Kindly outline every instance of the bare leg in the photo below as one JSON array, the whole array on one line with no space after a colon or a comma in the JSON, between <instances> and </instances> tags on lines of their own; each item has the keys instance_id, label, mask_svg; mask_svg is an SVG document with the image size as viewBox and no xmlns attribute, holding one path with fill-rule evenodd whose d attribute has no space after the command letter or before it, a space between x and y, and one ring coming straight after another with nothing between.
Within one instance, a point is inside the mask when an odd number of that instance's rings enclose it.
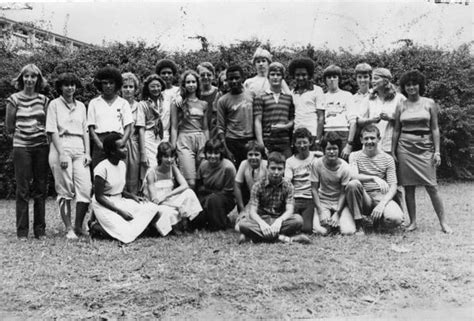
<instances>
[{"instance_id":1,"label":"bare leg","mask_svg":"<svg viewBox=\"0 0 474 321\"><path fill-rule=\"evenodd\" d=\"M67 231L66 238L71 239L77 239L77 235L74 232L71 221L71 200L70 200L62 198L58 201L61 216L64 223Z\"/></svg>"},{"instance_id":2,"label":"bare leg","mask_svg":"<svg viewBox=\"0 0 474 321\"><path fill-rule=\"evenodd\" d=\"M77 202L76 205L76 210L75 227L75 231L77 235L83 235L85 234L82 228L83 222L84 219L87 213L89 207L89 203L83 202Z\"/></svg>"},{"instance_id":3,"label":"bare leg","mask_svg":"<svg viewBox=\"0 0 474 321\"><path fill-rule=\"evenodd\" d=\"M445 216L443 203L440 196L439 195L437 186L426 186L425 188L429 195L433 206L436 213L438 217L441 227L441 228L444 233L450 234L452 233L452 229L447 225Z\"/></svg>"},{"instance_id":4,"label":"bare leg","mask_svg":"<svg viewBox=\"0 0 474 321\"><path fill-rule=\"evenodd\" d=\"M415 192L416 186L405 186L405 193L406 203L408 214L410 219L410 223L408 227L405 229L408 231L412 231L416 230L417 226L416 221L416 209Z\"/></svg>"}]
</instances>

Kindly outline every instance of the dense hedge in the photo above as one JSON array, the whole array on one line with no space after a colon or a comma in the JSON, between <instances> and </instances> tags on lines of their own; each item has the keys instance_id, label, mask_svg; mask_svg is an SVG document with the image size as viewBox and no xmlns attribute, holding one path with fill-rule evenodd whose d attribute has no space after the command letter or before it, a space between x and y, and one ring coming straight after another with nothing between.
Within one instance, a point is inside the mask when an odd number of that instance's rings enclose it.
<instances>
[{"instance_id":1,"label":"dense hedge","mask_svg":"<svg viewBox=\"0 0 474 321\"><path fill-rule=\"evenodd\" d=\"M251 40L228 46L221 46L212 51L166 52L157 47L149 47L144 43L117 43L101 47L85 48L72 53L59 48L47 46L22 54L0 47L0 124L1 128L0 141L0 198L12 197L14 193L13 166L10 159L11 143L3 134L5 111L5 99L15 91L11 82L23 65L30 62L37 64L49 80L54 80L62 71L73 71L83 80L84 88L78 91L77 97L85 103L98 94L92 84L93 76L97 69L108 63L114 63L123 71L131 71L143 79L154 70L154 66L157 60L168 56L176 61L181 71L190 68L195 68L199 62L209 61L216 65L223 62L229 64L240 63L249 77L254 73L250 59L256 48L261 46L272 51L275 60L287 65L292 58L300 56L311 57L316 63L315 82L324 88L322 77L322 70L331 63L339 64L344 70L340 87L355 93L356 87L353 69L357 63L365 61L374 66L382 66L391 70L396 82L404 71L415 68L424 73L428 80L426 96L434 98L441 106L440 116L442 165L438 171L442 178L463 179L474 179L474 164L472 155L474 119L473 57L467 44L451 51L447 51L432 47L407 45L402 48L375 53L356 54L342 49L338 51L319 50L311 46L294 48L281 47L275 48L268 43ZM45 94L55 97L54 87L45 88Z\"/></svg>"}]
</instances>

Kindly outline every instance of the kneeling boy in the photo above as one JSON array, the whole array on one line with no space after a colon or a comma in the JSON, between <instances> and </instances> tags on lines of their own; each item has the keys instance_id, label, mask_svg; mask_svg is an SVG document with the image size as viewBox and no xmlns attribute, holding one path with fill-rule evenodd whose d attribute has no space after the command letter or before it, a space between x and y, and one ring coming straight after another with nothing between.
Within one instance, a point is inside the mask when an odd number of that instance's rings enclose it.
<instances>
[{"instance_id":1,"label":"kneeling boy","mask_svg":"<svg viewBox=\"0 0 474 321\"><path fill-rule=\"evenodd\" d=\"M290 237L300 232L303 224L303 220L301 216L293 213L294 207L294 187L288 180L283 177L285 166L285 158L280 152L273 152L269 154L268 163L268 173L266 177L254 184L251 191L249 217L244 219L240 222L241 240L247 238L255 242L273 242L279 240L286 243L296 242L303 243L310 243L309 237L301 234L296 236Z\"/></svg>"}]
</instances>

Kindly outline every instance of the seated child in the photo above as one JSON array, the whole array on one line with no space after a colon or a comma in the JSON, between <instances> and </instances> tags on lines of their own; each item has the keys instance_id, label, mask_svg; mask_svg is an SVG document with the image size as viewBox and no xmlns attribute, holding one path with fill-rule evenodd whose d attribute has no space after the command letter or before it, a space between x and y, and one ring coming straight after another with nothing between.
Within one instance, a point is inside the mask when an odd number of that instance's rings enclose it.
<instances>
[{"instance_id":1,"label":"seated child","mask_svg":"<svg viewBox=\"0 0 474 321\"><path fill-rule=\"evenodd\" d=\"M286 160L285 177L293 184L295 191L295 203L294 212L303 216L303 222L302 233L312 233L313 223L314 204L312 196L311 187L310 176L312 164L316 159L317 155L321 156L321 152L313 152L309 150L312 144L312 134L307 128L298 128L293 135L293 142L296 153Z\"/></svg>"},{"instance_id":2,"label":"seated child","mask_svg":"<svg viewBox=\"0 0 474 321\"><path fill-rule=\"evenodd\" d=\"M294 203L294 188L290 182L283 177L285 165L285 158L280 152L272 152L269 156L268 161L267 176L253 185L251 193L249 212L249 216L242 219L239 224L241 235L239 243L249 239L255 242L274 242L278 240L286 243L297 242L306 244L311 242L307 236L302 234L293 236L301 231L303 220L301 216L293 213Z\"/></svg>"},{"instance_id":3,"label":"seated child","mask_svg":"<svg viewBox=\"0 0 474 321\"><path fill-rule=\"evenodd\" d=\"M345 188L349 182L351 177L350 168L348 164L338 156L341 149L342 142L335 132L330 132L322 139L321 146L324 152L324 156L313 163L311 171L311 177L312 191L315 209L313 223L313 233L325 235L328 233L328 228L339 228L342 234L352 234L355 232L350 223L352 220L352 215L345 205Z\"/></svg>"},{"instance_id":4,"label":"seated child","mask_svg":"<svg viewBox=\"0 0 474 321\"><path fill-rule=\"evenodd\" d=\"M145 180L146 188L144 192L151 201L159 206L159 218L155 225L158 231L163 237L173 230L179 234L178 222L182 221L182 228L186 229L188 220L193 220L202 210L199 200L194 192L188 185L175 163L176 159L176 150L167 142L163 142L158 146L157 157L157 166L148 171Z\"/></svg>"},{"instance_id":5,"label":"seated child","mask_svg":"<svg viewBox=\"0 0 474 321\"><path fill-rule=\"evenodd\" d=\"M267 172L267 161L262 159L265 155L265 147L256 141L251 141L246 144L247 155L247 159L243 161L240 165L235 178L234 193L237 205L237 209L239 214L235 223L235 230L239 231L239 221L248 214L248 204L250 192L255 182L266 176Z\"/></svg>"}]
</instances>

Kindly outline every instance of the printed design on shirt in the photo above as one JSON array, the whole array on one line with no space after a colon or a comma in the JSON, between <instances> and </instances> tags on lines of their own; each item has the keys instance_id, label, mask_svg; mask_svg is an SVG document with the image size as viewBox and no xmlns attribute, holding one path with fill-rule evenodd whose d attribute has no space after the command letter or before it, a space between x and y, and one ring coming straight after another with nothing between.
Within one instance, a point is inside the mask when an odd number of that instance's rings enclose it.
<instances>
[{"instance_id":1,"label":"printed design on shirt","mask_svg":"<svg viewBox=\"0 0 474 321\"><path fill-rule=\"evenodd\" d=\"M117 110L117 118L118 120L122 125L123 121L123 114L122 109L121 107L117 107L116 112Z\"/></svg>"},{"instance_id":2,"label":"printed design on shirt","mask_svg":"<svg viewBox=\"0 0 474 321\"><path fill-rule=\"evenodd\" d=\"M342 114L346 113L347 110L346 105L340 102L328 102L326 108L326 115L325 115L327 118L332 117L336 117Z\"/></svg>"}]
</instances>

